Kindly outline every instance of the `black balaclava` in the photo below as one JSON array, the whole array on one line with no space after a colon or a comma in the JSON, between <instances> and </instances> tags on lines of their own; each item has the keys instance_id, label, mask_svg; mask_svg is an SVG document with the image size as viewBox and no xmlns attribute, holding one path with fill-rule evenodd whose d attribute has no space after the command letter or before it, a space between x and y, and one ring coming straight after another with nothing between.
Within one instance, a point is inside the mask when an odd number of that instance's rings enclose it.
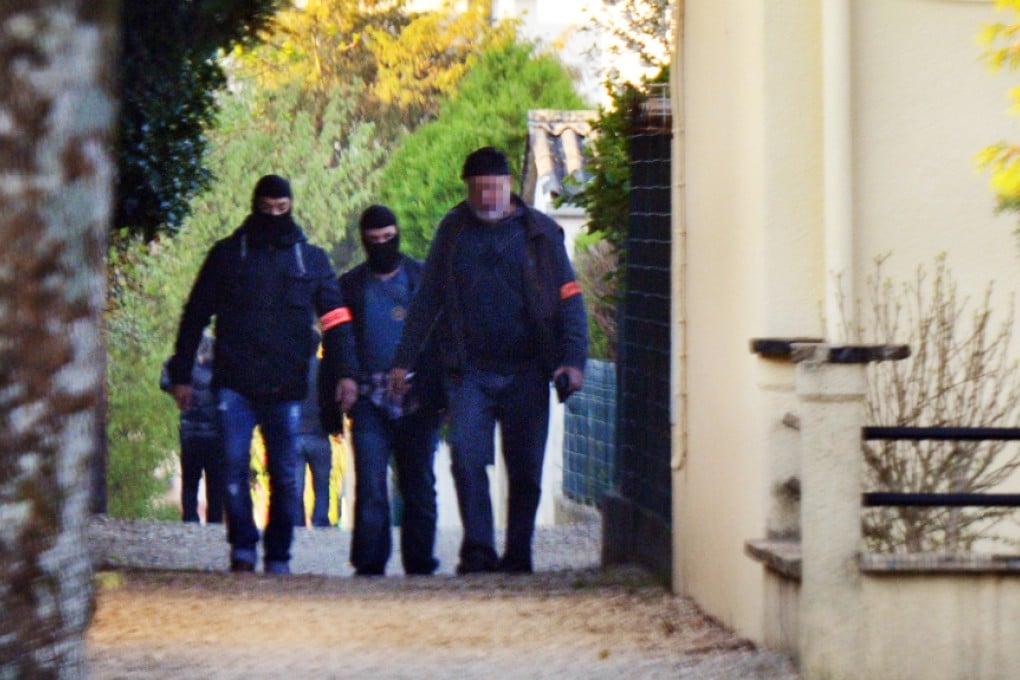
<instances>
[{"instance_id":1,"label":"black balaclava","mask_svg":"<svg viewBox=\"0 0 1020 680\"><path fill-rule=\"evenodd\" d=\"M252 235L258 240L264 240L268 242L276 242L295 227L292 216L292 211L279 215L271 215L261 212L258 207L258 199L263 197L268 198L292 198L290 184L286 179L278 175L270 174L260 178L256 184L252 196L251 216L248 221L252 228Z\"/></svg>"},{"instance_id":2,"label":"black balaclava","mask_svg":"<svg viewBox=\"0 0 1020 680\"><path fill-rule=\"evenodd\" d=\"M374 272L380 274L386 274L394 271L400 264L400 252L399 248L400 240L399 228L395 214L385 206L379 205L372 205L361 214L359 221L362 243L366 253L367 266ZM392 225L398 228L394 237L382 243L369 243L365 237L365 232L387 227Z\"/></svg>"}]
</instances>

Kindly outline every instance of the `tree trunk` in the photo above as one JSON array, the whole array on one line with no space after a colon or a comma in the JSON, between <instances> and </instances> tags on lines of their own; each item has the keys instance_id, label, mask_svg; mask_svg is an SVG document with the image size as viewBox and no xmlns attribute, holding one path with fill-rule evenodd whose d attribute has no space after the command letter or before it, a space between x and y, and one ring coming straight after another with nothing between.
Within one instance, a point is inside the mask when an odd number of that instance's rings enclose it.
<instances>
[{"instance_id":1,"label":"tree trunk","mask_svg":"<svg viewBox=\"0 0 1020 680\"><path fill-rule=\"evenodd\" d=\"M104 256L114 170L110 144L115 104L112 89L117 8L116 0L5 0L0 3L0 677L63 678L85 675L83 636L93 609L92 581L85 534L92 460L103 424L96 415L105 378L100 320L104 304Z\"/></svg>"}]
</instances>

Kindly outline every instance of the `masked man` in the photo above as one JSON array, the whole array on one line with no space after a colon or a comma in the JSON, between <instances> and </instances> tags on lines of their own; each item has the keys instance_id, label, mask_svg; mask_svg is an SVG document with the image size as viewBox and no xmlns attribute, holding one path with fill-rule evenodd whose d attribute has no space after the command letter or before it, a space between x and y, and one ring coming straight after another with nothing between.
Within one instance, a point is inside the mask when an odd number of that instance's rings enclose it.
<instances>
[{"instance_id":1,"label":"masked man","mask_svg":"<svg viewBox=\"0 0 1020 680\"><path fill-rule=\"evenodd\" d=\"M300 407L308 389L308 362L317 345L314 324L318 321L324 347L324 361L336 365L337 381L330 387L340 409L349 410L357 397L356 366L348 313L327 255L322 249L308 243L301 228L293 221L291 188L287 180L274 174L260 178L253 192L251 213L234 233L214 245L206 257L183 310L175 350L168 367L174 397L180 409L188 409L193 398L189 371L204 328L215 318L216 339L213 380L223 429L226 461L226 504L231 571L254 571L260 534L254 522L250 484L250 447L253 429L259 425L264 439L270 483L269 517L263 540L264 572L287 575L297 501L295 478Z\"/></svg>"}]
</instances>

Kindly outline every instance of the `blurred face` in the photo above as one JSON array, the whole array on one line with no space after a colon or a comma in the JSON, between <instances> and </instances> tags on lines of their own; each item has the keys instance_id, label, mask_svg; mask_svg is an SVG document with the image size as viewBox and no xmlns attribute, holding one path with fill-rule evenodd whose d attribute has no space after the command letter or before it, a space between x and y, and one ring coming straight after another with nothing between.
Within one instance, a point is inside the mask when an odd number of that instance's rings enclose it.
<instances>
[{"instance_id":1,"label":"blurred face","mask_svg":"<svg viewBox=\"0 0 1020 680\"><path fill-rule=\"evenodd\" d=\"M511 178L506 175L481 175L467 178L467 201L469 206L478 218L487 223L494 223L507 216L511 211Z\"/></svg>"},{"instance_id":2,"label":"blurred face","mask_svg":"<svg viewBox=\"0 0 1020 680\"><path fill-rule=\"evenodd\" d=\"M276 198L268 197L258 197L256 204L257 209L264 214L272 216L278 216L286 214L291 210L292 202L291 198L283 197Z\"/></svg>"}]
</instances>

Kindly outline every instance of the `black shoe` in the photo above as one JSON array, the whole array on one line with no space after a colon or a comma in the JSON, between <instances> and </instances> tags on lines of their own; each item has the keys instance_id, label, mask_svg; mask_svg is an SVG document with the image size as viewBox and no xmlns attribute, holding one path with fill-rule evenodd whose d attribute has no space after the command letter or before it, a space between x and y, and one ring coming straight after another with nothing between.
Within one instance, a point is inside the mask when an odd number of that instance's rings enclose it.
<instances>
[{"instance_id":1,"label":"black shoe","mask_svg":"<svg viewBox=\"0 0 1020 680\"><path fill-rule=\"evenodd\" d=\"M384 570L376 569L356 569L354 576L359 577L382 577L385 575Z\"/></svg>"},{"instance_id":2,"label":"black shoe","mask_svg":"<svg viewBox=\"0 0 1020 680\"><path fill-rule=\"evenodd\" d=\"M236 573L255 572L255 566L253 562L236 559L232 559L230 562L230 571Z\"/></svg>"},{"instance_id":3,"label":"black shoe","mask_svg":"<svg viewBox=\"0 0 1020 680\"><path fill-rule=\"evenodd\" d=\"M432 575L439 566L439 562L436 558L431 558L421 564L417 562L404 565L404 569L405 575L410 576Z\"/></svg>"},{"instance_id":4,"label":"black shoe","mask_svg":"<svg viewBox=\"0 0 1020 680\"><path fill-rule=\"evenodd\" d=\"M498 565L494 563L482 562L470 562L462 562L457 565L456 571L457 575L465 575L479 573L495 573L498 569Z\"/></svg>"},{"instance_id":5,"label":"black shoe","mask_svg":"<svg viewBox=\"0 0 1020 680\"><path fill-rule=\"evenodd\" d=\"M530 560L507 558L505 557L500 559L497 565L497 570L502 573L513 574L529 574L533 573L533 568Z\"/></svg>"}]
</instances>

